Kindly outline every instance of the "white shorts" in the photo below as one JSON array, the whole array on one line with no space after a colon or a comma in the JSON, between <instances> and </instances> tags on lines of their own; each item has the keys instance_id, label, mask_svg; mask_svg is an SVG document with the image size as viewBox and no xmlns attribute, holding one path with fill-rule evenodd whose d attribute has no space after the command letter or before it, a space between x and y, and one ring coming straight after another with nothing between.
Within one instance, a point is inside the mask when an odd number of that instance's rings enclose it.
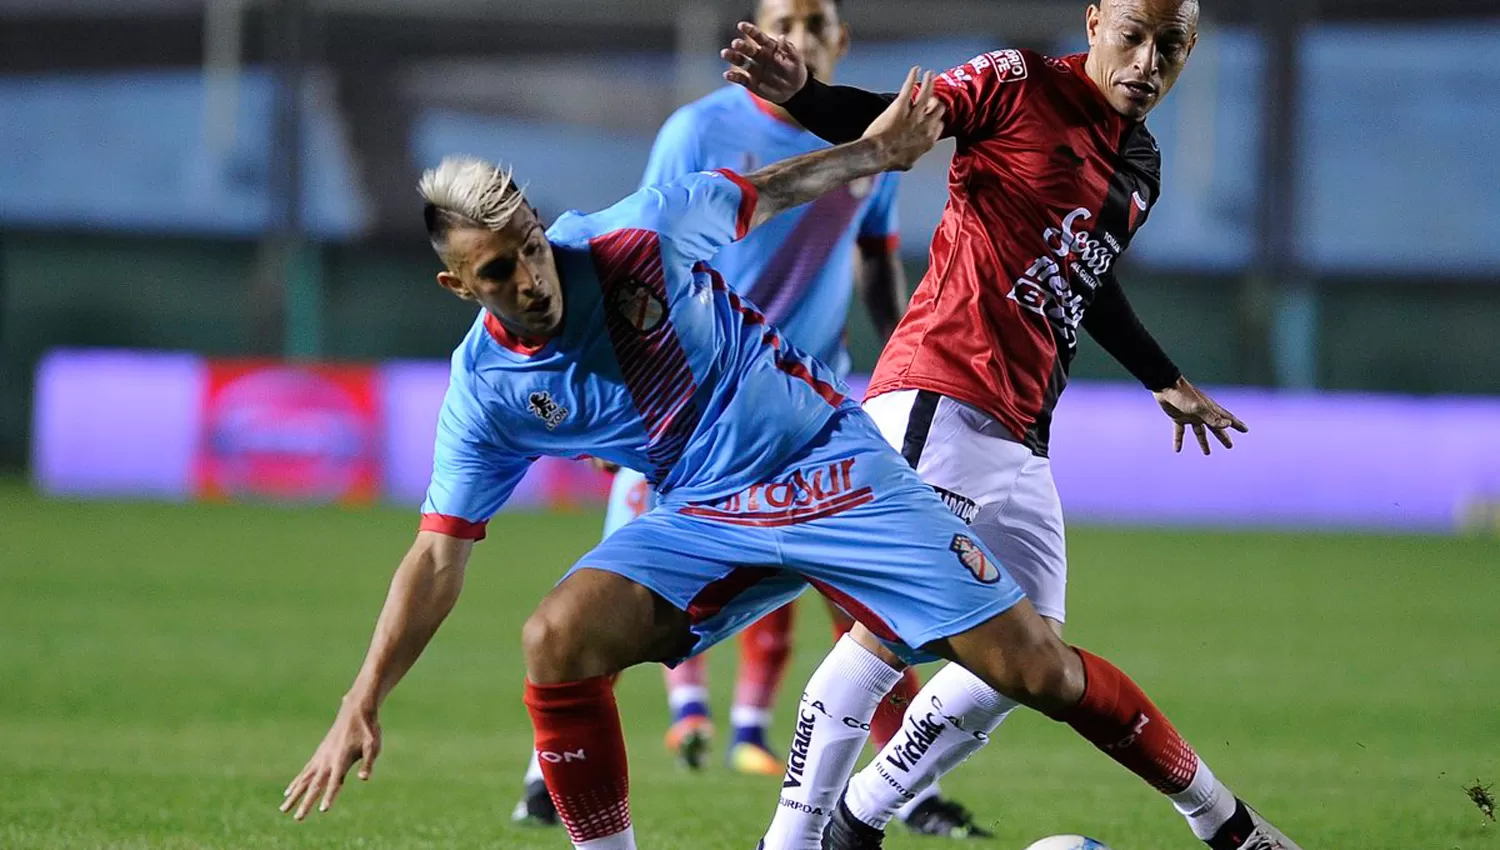
<instances>
[{"instance_id":1,"label":"white shorts","mask_svg":"<svg viewBox=\"0 0 1500 850\"><path fill-rule=\"evenodd\" d=\"M976 534L1008 570L1042 616L1065 622L1066 568L1065 534L1061 506L1048 459L1036 456L989 415L963 403L930 391L903 390L885 393L866 401L864 406L886 440L902 454L920 476Z\"/></svg>"}]
</instances>

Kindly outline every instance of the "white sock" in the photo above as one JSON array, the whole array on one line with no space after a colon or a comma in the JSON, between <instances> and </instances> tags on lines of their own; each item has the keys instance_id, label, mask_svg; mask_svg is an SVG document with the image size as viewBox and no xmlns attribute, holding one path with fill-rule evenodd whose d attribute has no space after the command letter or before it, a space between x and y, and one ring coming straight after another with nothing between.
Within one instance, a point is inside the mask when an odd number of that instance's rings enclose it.
<instances>
[{"instance_id":1,"label":"white sock","mask_svg":"<svg viewBox=\"0 0 1500 850\"><path fill-rule=\"evenodd\" d=\"M764 838L764 850L821 850L823 828L835 807L869 735L869 724L878 704L900 679L901 674L846 635L840 639L811 677L803 694L793 739L788 751L787 769L777 810Z\"/></svg>"},{"instance_id":2,"label":"white sock","mask_svg":"<svg viewBox=\"0 0 1500 850\"><path fill-rule=\"evenodd\" d=\"M533 750L523 781L524 784L529 786L534 782L542 780L543 776L537 751Z\"/></svg>"},{"instance_id":3,"label":"white sock","mask_svg":"<svg viewBox=\"0 0 1500 850\"><path fill-rule=\"evenodd\" d=\"M578 850L636 850L636 846L633 828L632 826L619 833L601 838L580 842L573 845Z\"/></svg>"},{"instance_id":4,"label":"white sock","mask_svg":"<svg viewBox=\"0 0 1500 850\"><path fill-rule=\"evenodd\" d=\"M731 724L736 729L749 727L768 728L771 722L771 711L766 708L744 705L734 705L731 709Z\"/></svg>"},{"instance_id":5,"label":"white sock","mask_svg":"<svg viewBox=\"0 0 1500 850\"><path fill-rule=\"evenodd\" d=\"M1218 780L1200 757L1198 768L1188 788L1176 794L1169 795L1176 810L1186 818L1195 836L1205 841L1213 837L1232 816L1236 809L1236 800L1232 792Z\"/></svg>"},{"instance_id":6,"label":"white sock","mask_svg":"<svg viewBox=\"0 0 1500 850\"><path fill-rule=\"evenodd\" d=\"M674 718L678 716L684 706L694 702L707 706L709 701L707 688L700 685L680 685L670 688L668 695L669 708Z\"/></svg>"},{"instance_id":7,"label":"white sock","mask_svg":"<svg viewBox=\"0 0 1500 850\"><path fill-rule=\"evenodd\" d=\"M896 817L904 821L908 818L914 810L927 800L938 796L941 790L939 782L935 781L925 789L920 791L911 799L902 804L896 812Z\"/></svg>"},{"instance_id":8,"label":"white sock","mask_svg":"<svg viewBox=\"0 0 1500 850\"><path fill-rule=\"evenodd\" d=\"M949 664L931 678L909 705L900 731L850 783L845 800L852 814L869 826L884 829L899 810L908 810L935 793L935 781L987 744L990 734L1018 704L1000 694L959 665Z\"/></svg>"}]
</instances>

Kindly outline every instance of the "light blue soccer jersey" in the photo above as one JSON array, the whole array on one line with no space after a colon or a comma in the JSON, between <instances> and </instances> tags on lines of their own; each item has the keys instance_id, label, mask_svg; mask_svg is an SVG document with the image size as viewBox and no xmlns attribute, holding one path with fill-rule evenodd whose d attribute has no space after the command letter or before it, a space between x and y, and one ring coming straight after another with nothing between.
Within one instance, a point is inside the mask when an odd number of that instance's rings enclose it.
<instances>
[{"instance_id":1,"label":"light blue soccer jersey","mask_svg":"<svg viewBox=\"0 0 1500 850\"><path fill-rule=\"evenodd\" d=\"M482 312L452 357L451 378L440 415L432 481L423 508L423 528L476 539L519 482L531 460L543 455L570 458L589 455L642 471L661 495L696 501L724 498L773 475L826 424L839 406L856 406L833 371L783 339L761 314L731 291L706 261L746 233L756 204L754 187L734 172L697 172L663 185L643 189L604 211L590 215L567 212L547 230L562 281L565 315L561 334L535 349L512 337L488 312Z\"/></svg>"},{"instance_id":2,"label":"light blue soccer jersey","mask_svg":"<svg viewBox=\"0 0 1500 850\"><path fill-rule=\"evenodd\" d=\"M714 264L729 285L759 308L790 341L846 376L850 361L842 341L853 288L854 248L857 242L877 243L883 251L894 245L898 231L895 204L899 178L888 172L840 188L811 203L780 214L716 256ZM768 106L738 86L728 86L681 108L664 124L657 137L641 185L662 184L694 172L725 168L745 173L762 166L829 146L826 142L773 114Z\"/></svg>"}]
</instances>

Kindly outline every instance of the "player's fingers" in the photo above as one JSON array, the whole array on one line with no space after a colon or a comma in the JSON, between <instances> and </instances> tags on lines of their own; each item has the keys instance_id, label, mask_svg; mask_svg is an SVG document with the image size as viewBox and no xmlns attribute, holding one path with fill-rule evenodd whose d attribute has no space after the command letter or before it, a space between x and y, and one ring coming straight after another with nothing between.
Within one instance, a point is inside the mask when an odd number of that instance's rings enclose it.
<instances>
[{"instance_id":1,"label":"player's fingers","mask_svg":"<svg viewBox=\"0 0 1500 850\"><path fill-rule=\"evenodd\" d=\"M1233 449L1233 442L1228 433L1225 427L1211 428L1212 433L1223 446L1227 449Z\"/></svg>"},{"instance_id":2,"label":"player's fingers","mask_svg":"<svg viewBox=\"0 0 1500 850\"><path fill-rule=\"evenodd\" d=\"M1211 448L1209 443L1205 426L1199 423L1194 423L1192 427L1200 447L1204 455L1211 455Z\"/></svg>"},{"instance_id":3,"label":"player's fingers","mask_svg":"<svg viewBox=\"0 0 1500 850\"><path fill-rule=\"evenodd\" d=\"M924 110L929 106L933 99L933 92L935 80L934 74L930 71L925 71L921 77L921 84L918 92L916 101Z\"/></svg>"},{"instance_id":4,"label":"player's fingers","mask_svg":"<svg viewBox=\"0 0 1500 850\"><path fill-rule=\"evenodd\" d=\"M295 805L306 785L310 774L310 768L304 768L286 789L284 793L284 799L279 811L285 812L289 810Z\"/></svg>"},{"instance_id":5,"label":"player's fingers","mask_svg":"<svg viewBox=\"0 0 1500 850\"><path fill-rule=\"evenodd\" d=\"M1236 417L1226 411L1231 421L1231 426L1237 431L1241 433L1248 433L1249 429L1247 425Z\"/></svg>"},{"instance_id":6,"label":"player's fingers","mask_svg":"<svg viewBox=\"0 0 1500 850\"><path fill-rule=\"evenodd\" d=\"M897 97L895 103L900 104L911 104L914 90L916 86L918 71L917 66L912 66L909 70L907 75L900 89Z\"/></svg>"},{"instance_id":7,"label":"player's fingers","mask_svg":"<svg viewBox=\"0 0 1500 850\"><path fill-rule=\"evenodd\" d=\"M752 83L752 79L746 71L738 68L732 68L724 70L723 77L728 82L746 87L750 87Z\"/></svg>"},{"instance_id":8,"label":"player's fingers","mask_svg":"<svg viewBox=\"0 0 1500 850\"><path fill-rule=\"evenodd\" d=\"M1185 430L1184 425L1180 422L1174 422L1174 452L1180 453L1183 446Z\"/></svg>"},{"instance_id":9,"label":"player's fingers","mask_svg":"<svg viewBox=\"0 0 1500 850\"><path fill-rule=\"evenodd\" d=\"M361 756L361 765L358 775L361 780L367 780L371 777L375 763L380 751L379 743L372 739L366 742L363 748Z\"/></svg>"},{"instance_id":10,"label":"player's fingers","mask_svg":"<svg viewBox=\"0 0 1500 850\"><path fill-rule=\"evenodd\" d=\"M748 22L741 22L737 28L744 40L754 44L757 50L772 40L761 30L755 24Z\"/></svg>"},{"instance_id":11,"label":"player's fingers","mask_svg":"<svg viewBox=\"0 0 1500 850\"><path fill-rule=\"evenodd\" d=\"M303 820L311 810L315 802L323 791L326 781L324 769L320 767L311 778L297 807L294 818L299 821Z\"/></svg>"},{"instance_id":12,"label":"player's fingers","mask_svg":"<svg viewBox=\"0 0 1500 850\"><path fill-rule=\"evenodd\" d=\"M760 57L760 45L749 40L741 39L736 39L729 43L729 49L743 55L749 60L753 60Z\"/></svg>"},{"instance_id":13,"label":"player's fingers","mask_svg":"<svg viewBox=\"0 0 1500 850\"><path fill-rule=\"evenodd\" d=\"M344 776L336 774L331 775L321 799L318 807L320 812L325 812L329 810L342 785L344 780Z\"/></svg>"}]
</instances>

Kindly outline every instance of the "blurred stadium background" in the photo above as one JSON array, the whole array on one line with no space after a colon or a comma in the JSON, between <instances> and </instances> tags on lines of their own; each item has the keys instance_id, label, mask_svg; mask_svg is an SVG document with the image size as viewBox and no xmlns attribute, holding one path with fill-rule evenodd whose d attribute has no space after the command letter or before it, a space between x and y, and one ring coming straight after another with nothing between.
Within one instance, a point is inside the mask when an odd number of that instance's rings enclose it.
<instances>
[{"instance_id":1,"label":"blurred stadium background","mask_svg":"<svg viewBox=\"0 0 1500 850\"><path fill-rule=\"evenodd\" d=\"M321 831L293 832L273 819L274 790L301 764L350 676L421 497L448 354L471 320L470 308L437 292L417 210L415 176L448 152L511 160L545 214L601 207L634 189L656 130L672 109L718 85L718 51L748 0L0 0L0 622L0 846L560 846L562 836L513 832L505 822L527 747L514 636L529 605L597 536L604 479L572 464L540 464L480 555L486 576L392 706L385 775ZM1075 639L1106 646L1153 685L1188 728L1244 735L1209 752L1327 846L1477 848L1495 843L1460 791L1470 779L1500 776L1500 625L1500 156L1500 15L1492 0L1245 0L1205 3L1204 35L1179 86L1149 121L1164 151L1164 197L1121 272L1139 312L1184 369L1253 426L1232 454L1173 458L1169 428L1146 396L1091 343L1083 344L1053 442L1059 483L1073 528ZM1186 832L1087 752L1036 720L954 782L967 802L996 816L1007 847L1067 829L1095 831L1121 848L1185 846ZM1081 50L1083 4L1066 0L847 0L855 41L840 80L888 90L912 62L942 69L996 46ZM775 786L714 771L692 781L674 773L654 742L665 724L653 674L621 683L637 766L638 819L661 847L750 847L771 810ZM904 178L900 207L909 277L915 285L945 196L946 148ZM791 699L827 639L809 605ZM855 368L867 371L879 352L858 306L850 321ZM722 652L715 689L727 687L732 653Z\"/></svg>"}]
</instances>

